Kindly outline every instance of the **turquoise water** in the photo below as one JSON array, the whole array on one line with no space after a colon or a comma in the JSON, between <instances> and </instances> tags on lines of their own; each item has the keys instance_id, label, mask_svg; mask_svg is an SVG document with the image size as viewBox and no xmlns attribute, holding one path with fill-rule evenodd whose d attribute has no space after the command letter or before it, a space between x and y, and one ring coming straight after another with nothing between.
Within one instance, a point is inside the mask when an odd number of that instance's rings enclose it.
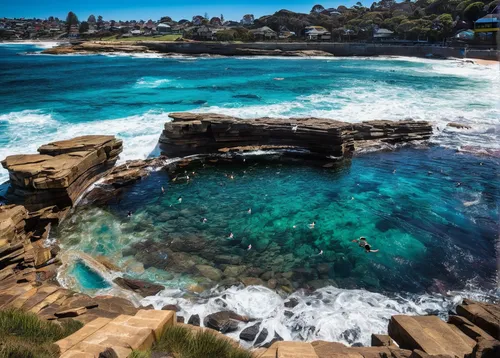
<instances>
[{"instance_id":1,"label":"turquoise water","mask_svg":"<svg viewBox=\"0 0 500 358\"><path fill-rule=\"evenodd\" d=\"M198 111L224 113L244 117L313 115L355 122L363 120L412 118L429 120L435 123L437 134L434 141L455 148L462 145L471 145L498 149L500 109L497 102L499 69L450 61L394 59L319 58L315 59L251 58L166 58L158 57L148 58L124 56L52 56L35 54L42 49L34 45L0 45L0 158L15 153L34 151L40 145L49 141L83 134L106 133L118 135L125 140L122 159L147 157L154 149L163 125L171 111ZM445 128L445 124L450 121L463 122L474 126L468 133ZM0 168L0 181L7 179L7 173Z\"/></svg>"},{"instance_id":2,"label":"turquoise water","mask_svg":"<svg viewBox=\"0 0 500 358\"><path fill-rule=\"evenodd\" d=\"M238 259L240 265L265 271L295 272L291 279L295 289L313 287L321 279L320 286L334 285L341 288L364 289L380 292L437 292L464 289L466 284L472 282L485 289L494 287L496 270L495 250L500 184L497 174L498 160L473 157L438 148L425 150L405 149L394 152L365 154L334 169L315 168L248 161L238 165L207 165L189 169L190 181L182 180L184 168L176 182L170 181L166 172L159 172L135 185L115 203L105 207L82 207L69 222L63 223L58 236L63 246L95 256L102 255L112 258L125 271L133 272L137 277L151 279L171 287L187 290L192 281L212 288L215 284L180 266L168 266L179 258L224 269L228 256ZM350 241L364 235L377 253L368 253ZM132 218L127 217L128 210L133 212ZM167 193L160 194L162 185ZM308 227L314 221L315 228Z\"/></svg>"},{"instance_id":3,"label":"turquoise water","mask_svg":"<svg viewBox=\"0 0 500 358\"><path fill-rule=\"evenodd\" d=\"M82 290L94 290L105 289L111 287L110 284L101 277L98 272L94 271L83 262L78 260L71 269L70 274L76 279Z\"/></svg>"}]
</instances>

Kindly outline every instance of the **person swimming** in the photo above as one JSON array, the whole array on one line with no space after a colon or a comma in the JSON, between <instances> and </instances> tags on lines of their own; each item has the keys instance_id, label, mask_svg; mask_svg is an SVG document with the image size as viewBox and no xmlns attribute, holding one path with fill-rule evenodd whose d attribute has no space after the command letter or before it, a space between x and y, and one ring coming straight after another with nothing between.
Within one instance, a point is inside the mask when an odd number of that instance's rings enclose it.
<instances>
[{"instance_id":1,"label":"person swimming","mask_svg":"<svg viewBox=\"0 0 500 358\"><path fill-rule=\"evenodd\" d=\"M378 249L374 250L371 249L371 245L368 243L366 238L361 236L359 240L353 240L351 241L359 244L357 245L365 249L365 252L370 253L374 253L379 251Z\"/></svg>"}]
</instances>

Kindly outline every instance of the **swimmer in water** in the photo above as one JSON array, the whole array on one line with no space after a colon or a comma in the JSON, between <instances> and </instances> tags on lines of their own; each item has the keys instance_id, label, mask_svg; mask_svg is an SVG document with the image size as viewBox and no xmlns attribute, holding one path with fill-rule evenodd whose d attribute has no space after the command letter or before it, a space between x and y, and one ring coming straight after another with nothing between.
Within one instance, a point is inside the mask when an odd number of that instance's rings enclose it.
<instances>
[{"instance_id":1,"label":"swimmer in water","mask_svg":"<svg viewBox=\"0 0 500 358\"><path fill-rule=\"evenodd\" d=\"M310 225L309 223L309 228L312 229L316 228L315 227L315 222L313 221Z\"/></svg>"},{"instance_id":2,"label":"swimmer in water","mask_svg":"<svg viewBox=\"0 0 500 358\"><path fill-rule=\"evenodd\" d=\"M247 212L249 214L253 213L252 212L251 208L249 208Z\"/></svg>"},{"instance_id":3,"label":"swimmer in water","mask_svg":"<svg viewBox=\"0 0 500 358\"><path fill-rule=\"evenodd\" d=\"M359 244L357 245L363 248L364 248L366 253L375 253L379 251L377 248L377 250L373 250L371 249L371 245L367 242L366 238L362 237L361 236L359 240L353 240L351 241Z\"/></svg>"},{"instance_id":4,"label":"swimmer in water","mask_svg":"<svg viewBox=\"0 0 500 358\"><path fill-rule=\"evenodd\" d=\"M132 212L130 211L128 211L127 216L128 218L132 217Z\"/></svg>"}]
</instances>

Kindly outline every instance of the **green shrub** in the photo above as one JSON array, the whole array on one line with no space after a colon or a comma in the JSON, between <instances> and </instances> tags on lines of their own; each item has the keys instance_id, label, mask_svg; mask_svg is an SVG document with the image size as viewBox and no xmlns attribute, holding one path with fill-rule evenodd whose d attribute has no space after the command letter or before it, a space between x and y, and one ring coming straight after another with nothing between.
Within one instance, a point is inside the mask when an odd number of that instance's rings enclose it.
<instances>
[{"instance_id":1,"label":"green shrub","mask_svg":"<svg viewBox=\"0 0 500 358\"><path fill-rule=\"evenodd\" d=\"M172 353L177 357L182 358L196 358L200 357L213 358L251 358L251 353L241 348L234 347L231 343L229 339L225 339L220 337L208 330L192 333L190 329L177 325L167 328L159 340L153 347L153 351Z\"/></svg>"},{"instance_id":2,"label":"green shrub","mask_svg":"<svg viewBox=\"0 0 500 358\"><path fill-rule=\"evenodd\" d=\"M41 319L33 313L15 309L0 310L0 358L43 358L58 357L57 348L54 347L53 343L73 333L82 327L82 323L72 320L68 320L58 323L47 321Z\"/></svg>"}]
</instances>

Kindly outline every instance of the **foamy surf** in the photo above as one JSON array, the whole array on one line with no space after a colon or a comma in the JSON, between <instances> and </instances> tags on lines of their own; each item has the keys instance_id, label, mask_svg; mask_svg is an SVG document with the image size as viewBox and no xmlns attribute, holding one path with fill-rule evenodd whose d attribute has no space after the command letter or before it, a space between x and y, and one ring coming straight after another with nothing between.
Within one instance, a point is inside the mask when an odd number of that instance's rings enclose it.
<instances>
[{"instance_id":1,"label":"foamy surf","mask_svg":"<svg viewBox=\"0 0 500 358\"><path fill-rule=\"evenodd\" d=\"M187 299L179 297L180 292L162 291L156 296L152 296L142 299L140 304L147 305L152 304L157 310L168 304L177 304L182 310L177 314L188 320L190 316L196 314L200 316L201 320L209 314L225 310L231 310L241 315L245 315L256 320L246 324L240 324L239 330L228 335L237 339L243 329L256 323L255 321L261 322L261 330L266 328L269 333L267 341L271 340L275 333L286 340L299 340L308 341L321 340L341 342L348 345L359 343L369 347L371 333L382 334L387 333L387 325L391 316L399 314L416 315L437 314L445 320L448 314L465 297L471 296L476 299L484 299L488 294L471 291L467 292L451 293L450 297L436 294L387 296L383 294L360 290L341 289L330 286L308 293L301 290L287 296L281 296L274 291L261 286L250 286L245 288L235 287L220 291L214 289L208 297L196 299ZM288 308L283 304L291 300L297 301L296 307Z\"/></svg>"}]
</instances>

